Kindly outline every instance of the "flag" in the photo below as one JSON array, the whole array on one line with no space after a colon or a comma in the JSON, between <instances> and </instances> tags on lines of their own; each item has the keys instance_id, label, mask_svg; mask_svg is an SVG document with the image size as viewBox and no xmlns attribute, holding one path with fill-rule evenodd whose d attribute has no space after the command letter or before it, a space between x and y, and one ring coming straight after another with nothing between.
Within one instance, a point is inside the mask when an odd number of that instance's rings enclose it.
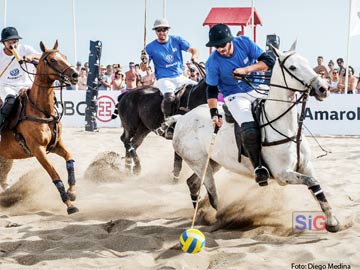
<instances>
[{"instance_id":1,"label":"flag","mask_svg":"<svg viewBox=\"0 0 360 270\"><path fill-rule=\"evenodd\" d=\"M360 0L350 0L351 2L350 29L350 36L353 36L360 35Z\"/></svg>"}]
</instances>

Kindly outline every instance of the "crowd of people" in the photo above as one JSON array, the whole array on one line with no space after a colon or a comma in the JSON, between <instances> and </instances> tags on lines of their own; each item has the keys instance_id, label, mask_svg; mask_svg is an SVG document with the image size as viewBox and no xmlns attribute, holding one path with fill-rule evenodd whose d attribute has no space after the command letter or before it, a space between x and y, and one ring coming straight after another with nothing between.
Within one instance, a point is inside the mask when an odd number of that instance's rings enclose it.
<instances>
[{"instance_id":1,"label":"crowd of people","mask_svg":"<svg viewBox=\"0 0 360 270\"><path fill-rule=\"evenodd\" d=\"M140 68L140 64L135 64L134 62L130 62L127 70L125 72L123 67L119 64L100 65L99 69L98 86L97 90L104 90L119 91L123 92L147 85L154 85L155 81L156 81L152 66L150 66L144 72ZM88 62L84 62L83 66L79 60L76 64L76 68L79 73L79 80L77 86L69 86L67 90L84 90L88 89L87 80L87 76L89 71ZM198 69L189 61L187 61L183 69L183 75L196 82L199 82L202 78Z\"/></svg>"},{"instance_id":2,"label":"crowd of people","mask_svg":"<svg viewBox=\"0 0 360 270\"><path fill-rule=\"evenodd\" d=\"M323 78L327 80L330 86L330 92L333 94L345 94L346 75L348 78L348 82L347 94L360 94L360 75L355 77L355 71L353 67L349 65L348 67L348 71L346 74L346 69L343 58L338 58L336 61L338 67L336 67L332 59L328 63L328 67L325 66L323 56L317 56L317 65L313 70Z\"/></svg>"}]
</instances>

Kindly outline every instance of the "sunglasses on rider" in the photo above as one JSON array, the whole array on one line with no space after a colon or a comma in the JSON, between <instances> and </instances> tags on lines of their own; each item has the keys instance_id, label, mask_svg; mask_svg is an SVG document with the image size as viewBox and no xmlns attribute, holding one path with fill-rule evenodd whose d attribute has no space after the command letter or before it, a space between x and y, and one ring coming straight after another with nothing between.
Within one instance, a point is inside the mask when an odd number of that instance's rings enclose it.
<instances>
[{"instance_id":1,"label":"sunglasses on rider","mask_svg":"<svg viewBox=\"0 0 360 270\"><path fill-rule=\"evenodd\" d=\"M221 44L217 46L215 46L216 49L221 48L223 48L228 44L226 43L222 44Z\"/></svg>"},{"instance_id":2,"label":"sunglasses on rider","mask_svg":"<svg viewBox=\"0 0 360 270\"><path fill-rule=\"evenodd\" d=\"M156 32L164 32L168 31L169 28L156 28L156 30L155 28Z\"/></svg>"}]
</instances>

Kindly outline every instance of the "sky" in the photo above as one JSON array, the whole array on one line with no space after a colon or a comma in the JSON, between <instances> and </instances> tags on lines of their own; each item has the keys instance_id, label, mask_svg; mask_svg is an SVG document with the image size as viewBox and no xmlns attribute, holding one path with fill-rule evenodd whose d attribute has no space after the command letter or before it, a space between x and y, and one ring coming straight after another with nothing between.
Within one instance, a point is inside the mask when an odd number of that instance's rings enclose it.
<instances>
[{"instance_id":1,"label":"sky","mask_svg":"<svg viewBox=\"0 0 360 270\"><path fill-rule=\"evenodd\" d=\"M90 40L102 42L101 65L120 63L126 72L129 61L140 62L140 52L144 46L144 30L146 27L146 44L157 37L152 29L155 19L165 16L168 20L171 26L170 34L181 36L200 52L199 60L206 61L209 55L209 50L205 45L208 40L208 26L202 25L207 15L212 7L251 7L252 0L146 0L146 24L145 20L145 0L74 0L75 12L73 17L73 0L0 0L0 17L2 26L13 26L17 28L22 39L21 43L30 45L40 51L39 42L43 41L46 47L52 47L57 38L59 42L59 50L68 57L69 61L73 64L78 60L82 62L88 61ZM254 0L255 7L262 21L262 26L257 26L257 44L265 50L266 35L274 33L280 37L280 50L288 50L292 43L297 39L297 52L307 58L312 66L316 65L316 56L323 55L326 66L330 58L335 62L338 57L343 57L346 61L349 9L349 0ZM355 75L360 74L360 36L351 37L350 43L349 64L355 67ZM251 28L245 28L245 35L252 36ZM234 35L240 29L236 27L230 27ZM74 42L74 18L76 27L76 42ZM190 54L184 53L184 61L190 59Z\"/></svg>"}]
</instances>

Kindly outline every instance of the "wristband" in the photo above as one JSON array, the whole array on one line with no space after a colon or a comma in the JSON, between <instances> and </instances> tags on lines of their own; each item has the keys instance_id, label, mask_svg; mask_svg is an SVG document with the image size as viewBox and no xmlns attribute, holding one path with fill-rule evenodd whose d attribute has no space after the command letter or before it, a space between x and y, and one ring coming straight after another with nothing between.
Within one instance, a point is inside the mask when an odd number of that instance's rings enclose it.
<instances>
[{"instance_id":1,"label":"wristband","mask_svg":"<svg viewBox=\"0 0 360 270\"><path fill-rule=\"evenodd\" d=\"M216 108L210 108L210 114L212 119L214 116L218 116L218 109Z\"/></svg>"}]
</instances>

